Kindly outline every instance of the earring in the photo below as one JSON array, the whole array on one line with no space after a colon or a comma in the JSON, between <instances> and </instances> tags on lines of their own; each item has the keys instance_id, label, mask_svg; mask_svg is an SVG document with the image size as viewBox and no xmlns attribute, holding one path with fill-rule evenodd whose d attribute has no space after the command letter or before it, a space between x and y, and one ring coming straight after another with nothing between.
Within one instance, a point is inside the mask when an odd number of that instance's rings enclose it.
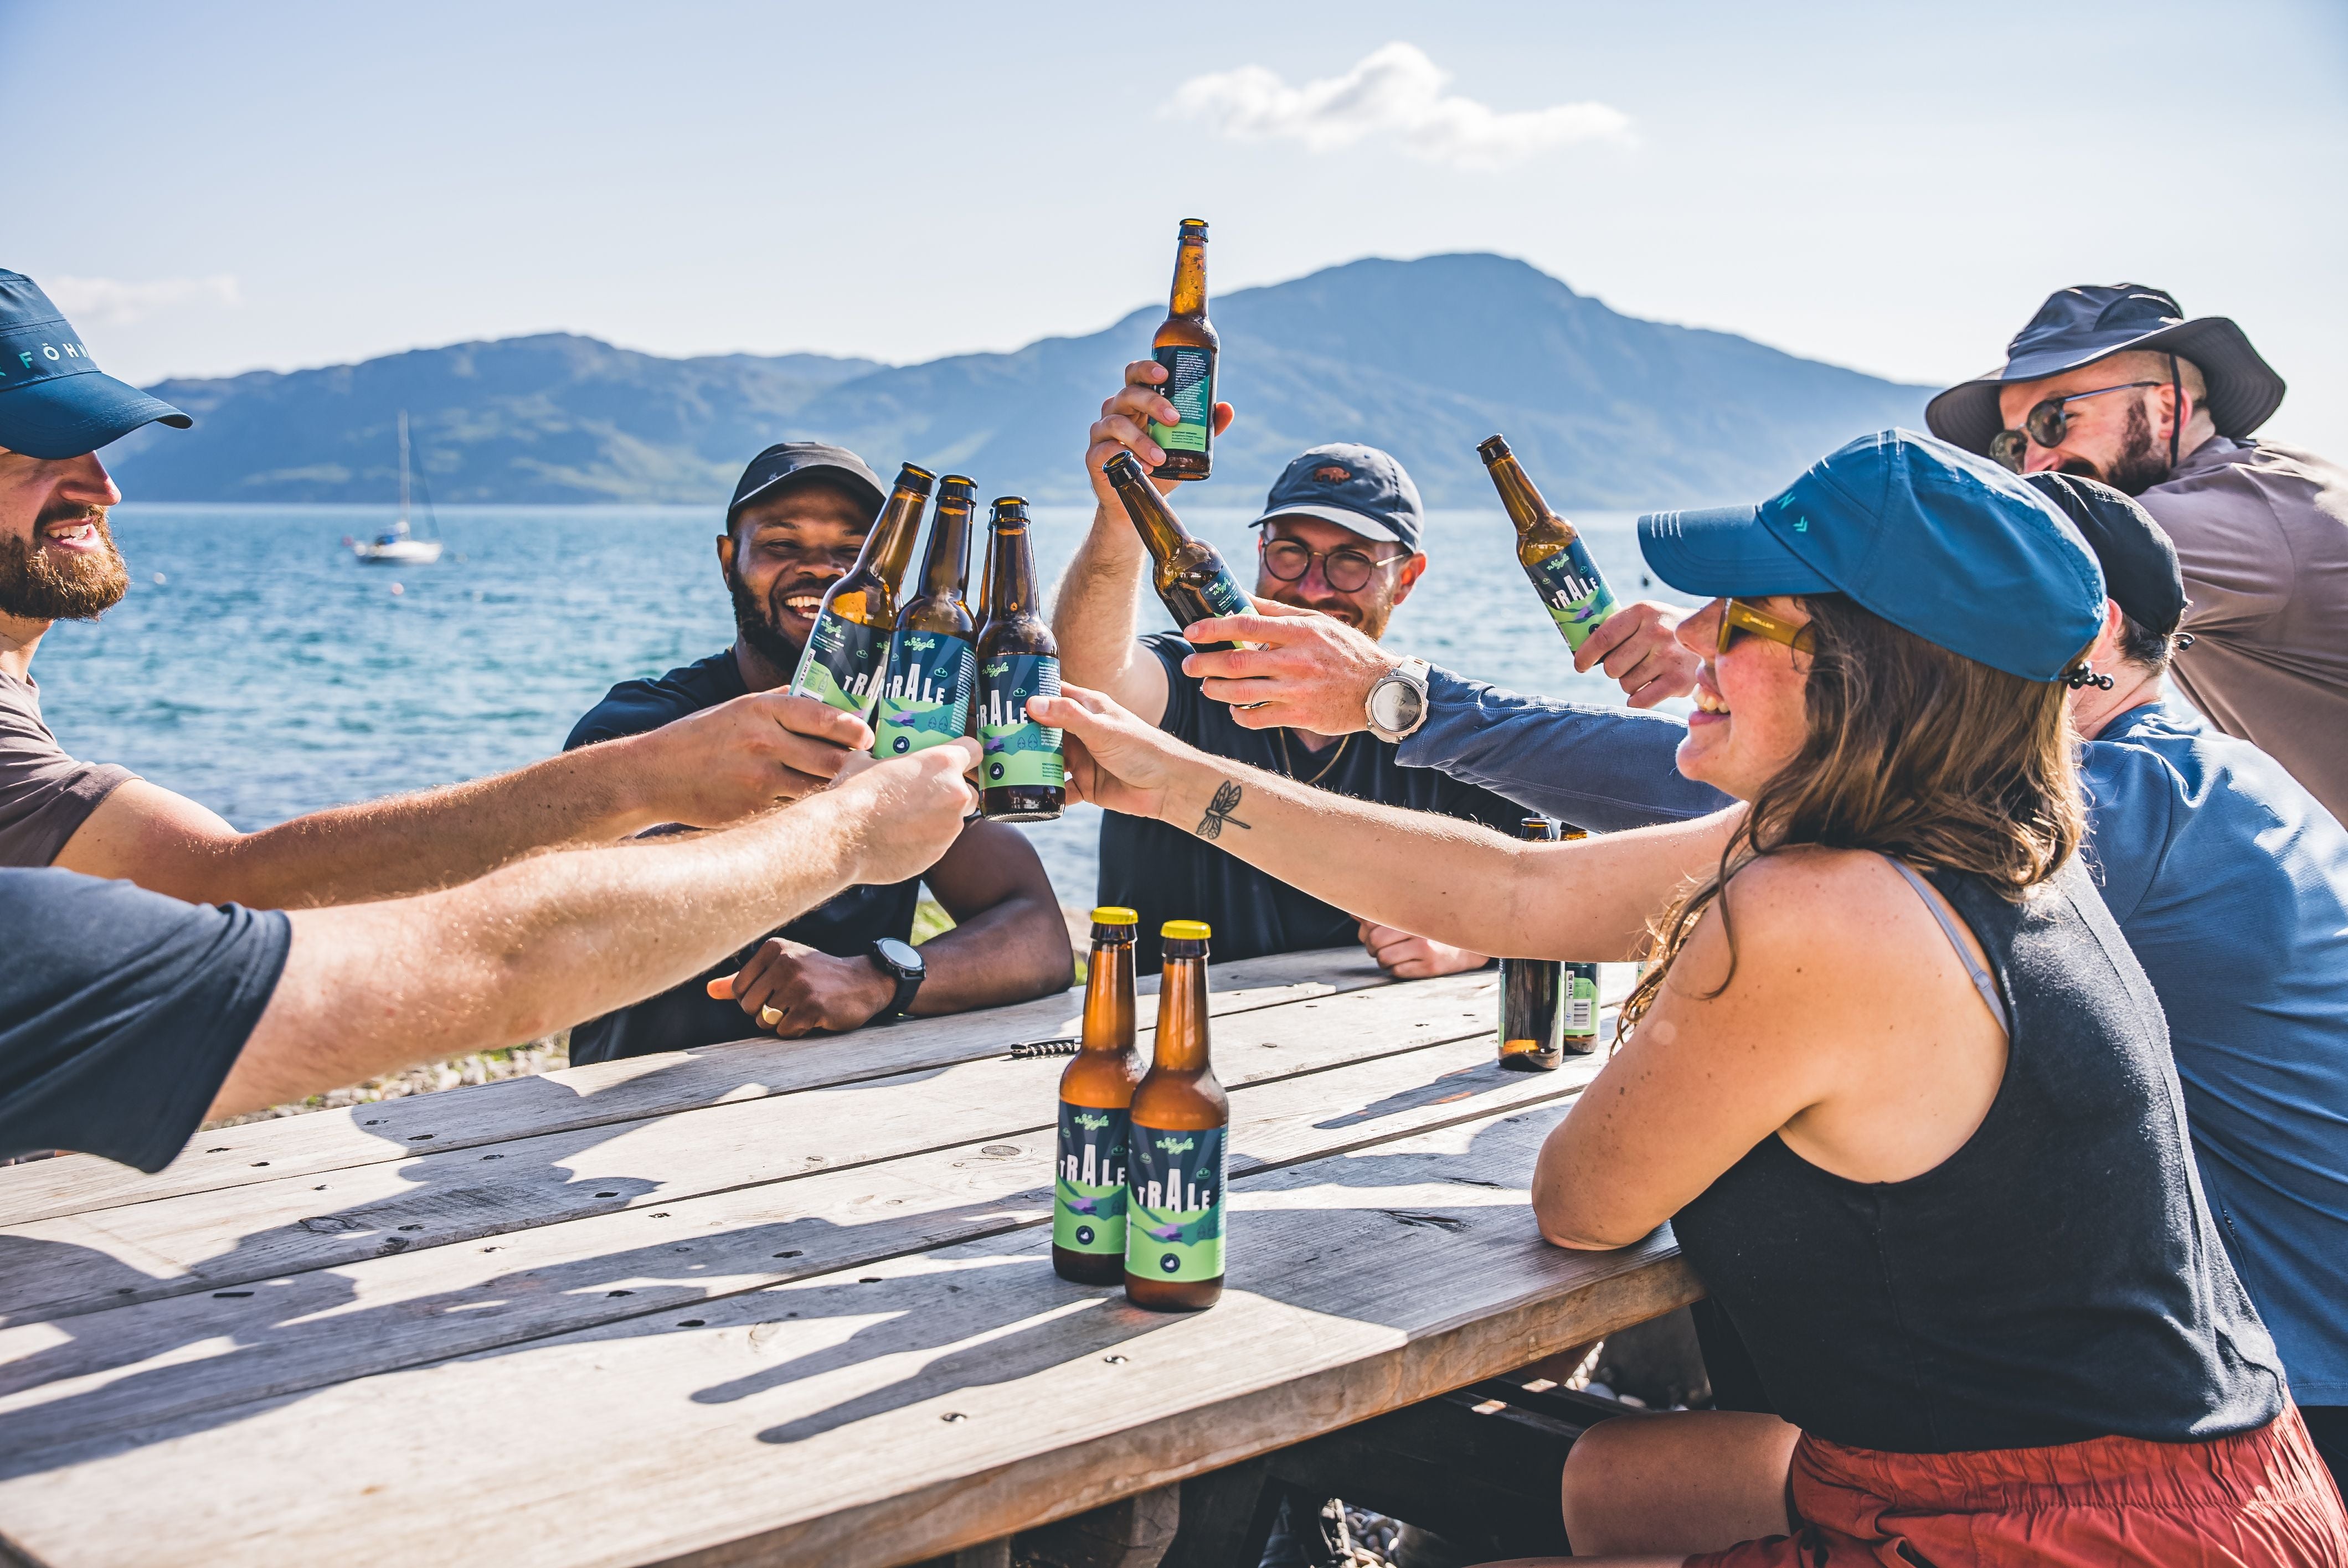
<instances>
[{"instance_id":1,"label":"earring","mask_svg":"<svg viewBox=\"0 0 2348 1568\"><path fill-rule=\"evenodd\" d=\"M2075 691L2092 685L2105 691L2112 690L2116 683L2114 678L2108 675L2099 675L2088 664L2082 662L2062 678L2064 683Z\"/></svg>"}]
</instances>

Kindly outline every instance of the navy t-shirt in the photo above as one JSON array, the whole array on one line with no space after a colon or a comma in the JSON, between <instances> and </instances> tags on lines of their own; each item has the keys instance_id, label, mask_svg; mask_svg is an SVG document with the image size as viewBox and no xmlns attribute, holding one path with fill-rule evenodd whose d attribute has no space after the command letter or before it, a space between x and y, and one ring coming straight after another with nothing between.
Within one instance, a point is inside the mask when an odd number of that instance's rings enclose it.
<instances>
[{"instance_id":1,"label":"navy t-shirt","mask_svg":"<svg viewBox=\"0 0 2348 1568\"><path fill-rule=\"evenodd\" d=\"M1202 919L1213 928L1212 948L1217 960L1354 944L1356 917L1275 879L1179 826L1110 813L1104 817L1100 838L1099 903L1134 907L1141 917L1136 962L1141 974L1159 969L1158 931L1166 919ZM1181 671L1180 661L1196 649L1175 632L1140 638L1166 667L1169 692L1161 729L1215 755L1300 779L1352 798L1474 820L1513 835L1526 812L1498 794L1429 769L1400 766L1396 747L1361 732L1342 739L1343 753L1313 752L1289 736L1284 767L1281 732L1246 729L1234 721L1228 705L1203 696L1199 680Z\"/></svg>"},{"instance_id":2,"label":"navy t-shirt","mask_svg":"<svg viewBox=\"0 0 2348 1568\"><path fill-rule=\"evenodd\" d=\"M572 1033L571 1061L582 1064L741 1040L757 1031L736 1001L710 999L705 981L735 971L764 937L685 984L577 1027ZM654 730L685 716L748 694L731 648L659 677L621 682L579 721L566 741L564 750ZM852 886L772 933L838 958L862 957L883 936L909 941L921 886L918 876L894 885Z\"/></svg>"},{"instance_id":3,"label":"navy t-shirt","mask_svg":"<svg viewBox=\"0 0 2348 1568\"><path fill-rule=\"evenodd\" d=\"M54 868L0 868L0 1159L58 1148L96 1154L152 1173L169 1164L197 1129L274 991L290 947L291 923L283 912L192 905L134 886Z\"/></svg>"}]
</instances>

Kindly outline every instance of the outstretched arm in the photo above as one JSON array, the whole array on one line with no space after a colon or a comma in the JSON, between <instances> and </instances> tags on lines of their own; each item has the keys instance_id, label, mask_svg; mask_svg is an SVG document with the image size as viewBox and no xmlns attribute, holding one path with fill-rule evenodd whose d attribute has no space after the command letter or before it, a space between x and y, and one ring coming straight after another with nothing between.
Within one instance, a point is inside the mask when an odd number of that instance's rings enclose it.
<instances>
[{"instance_id":1,"label":"outstretched arm","mask_svg":"<svg viewBox=\"0 0 2348 1568\"><path fill-rule=\"evenodd\" d=\"M854 882L890 883L917 874L950 845L976 798L962 773L977 762L976 743L965 740L867 768L829 792L724 833L539 856L458 888L399 900L294 914L291 948L274 993L211 1109L213 1117L286 1102L426 1061L512 1044L601 1014L676 984Z\"/></svg>"},{"instance_id":2,"label":"outstretched arm","mask_svg":"<svg viewBox=\"0 0 2348 1568\"><path fill-rule=\"evenodd\" d=\"M1163 451L1148 436L1146 426L1152 417L1174 424L1179 415L1156 389L1169 373L1152 359L1127 365L1124 387L1103 404L1101 417L1091 426L1085 465L1097 503L1092 526L1060 581L1054 600L1053 626L1066 680L1108 692L1131 712L1156 724L1163 716L1168 695L1165 668L1155 656L1137 645L1137 604L1148 579L1148 556L1102 468L1119 450L1129 451L1148 469L1164 459ZM1217 434L1228 428L1233 415L1229 404L1218 404L1212 412ZM1175 481L1158 481L1161 494L1174 489Z\"/></svg>"},{"instance_id":3,"label":"outstretched arm","mask_svg":"<svg viewBox=\"0 0 2348 1568\"><path fill-rule=\"evenodd\" d=\"M809 698L762 692L735 700L654 731L571 752L490 778L310 814L261 832L242 834L201 804L144 781L128 782L110 794L67 842L55 865L196 902L295 909L393 897L460 883L536 849L615 841L649 825L673 822L719 827L820 788L870 736L860 721Z\"/></svg>"},{"instance_id":4,"label":"outstretched arm","mask_svg":"<svg viewBox=\"0 0 2348 1568\"><path fill-rule=\"evenodd\" d=\"M1097 693L1076 689L1030 702L1031 714L1067 733L1070 777L1083 796L1111 810L1163 820L1205 838L1280 880L1369 920L1479 953L1599 961L1636 958L1644 949L1646 927L1683 881L1715 866L1736 818L1733 812L1570 844L1528 845L1470 823L1349 799L1200 753L1142 723Z\"/></svg>"}]
</instances>

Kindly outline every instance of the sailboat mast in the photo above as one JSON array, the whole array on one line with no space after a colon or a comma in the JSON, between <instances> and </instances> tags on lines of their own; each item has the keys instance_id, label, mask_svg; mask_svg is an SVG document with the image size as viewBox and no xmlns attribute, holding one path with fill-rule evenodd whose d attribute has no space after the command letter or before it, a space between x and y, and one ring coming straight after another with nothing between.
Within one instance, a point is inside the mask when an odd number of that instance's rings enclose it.
<instances>
[{"instance_id":1,"label":"sailboat mast","mask_svg":"<svg viewBox=\"0 0 2348 1568\"><path fill-rule=\"evenodd\" d=\"M408 521L410 506L409 447L408 413L404 409L399 412L397 427L400 464L400 489L398 520L403 532Z\"/></svg>"}]
</instances>

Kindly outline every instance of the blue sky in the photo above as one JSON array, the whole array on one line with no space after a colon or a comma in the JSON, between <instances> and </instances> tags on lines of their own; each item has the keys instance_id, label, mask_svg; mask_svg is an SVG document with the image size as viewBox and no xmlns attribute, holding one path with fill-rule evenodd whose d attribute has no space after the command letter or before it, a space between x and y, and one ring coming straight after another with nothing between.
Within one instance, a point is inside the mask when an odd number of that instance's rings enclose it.
<instances>
[{"instance_id":1,"label":"blue sky","mask_svg":"<svg viewBox=\"0 0 2348 1568\"><path fill-rule=\"evenodd\" d=\"M2170 288L2192 313L2233 314L2293 386L2268 433L2347 456L2348 7L2310 0L2003 8L1927 5L1190 4L1179 7L637 5L175 5L0 0L0 143L10 149L0 261L59 287L104 365L139 379L341 362L409 346L564 328L664 354L809 349L904 361L1094 330L1163 292L1176 218L1210 217L1217 287L1275 281L1355 257L1488 249L1522 257L1622 311L1743 333L1792 351L1912 381L1944 381L1982 369L2054 286L2124 279Z\"/></svg>"}]
</instances>

